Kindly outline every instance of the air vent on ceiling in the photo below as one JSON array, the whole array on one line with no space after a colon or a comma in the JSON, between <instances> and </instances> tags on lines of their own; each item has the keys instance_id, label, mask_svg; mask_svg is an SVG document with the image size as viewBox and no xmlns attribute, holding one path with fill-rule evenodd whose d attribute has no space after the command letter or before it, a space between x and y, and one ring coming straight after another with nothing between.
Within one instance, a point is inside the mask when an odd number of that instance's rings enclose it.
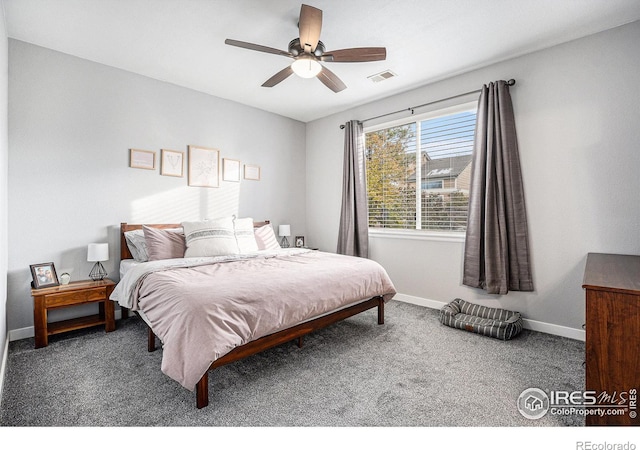
<instances>
[{"instance_id":1,"label":"air vent on ceiling","mask_svg":"<svg viewBox=\"0 0 640 450\"><path fill-rule=\"evenodd\" d=\"M375 82L375 83L383 81L391 78L397 76L395 73L389 70L385 70L385 71L372 75L366 78L373 80L371 81Z\"/></svg>"}]
</instances>

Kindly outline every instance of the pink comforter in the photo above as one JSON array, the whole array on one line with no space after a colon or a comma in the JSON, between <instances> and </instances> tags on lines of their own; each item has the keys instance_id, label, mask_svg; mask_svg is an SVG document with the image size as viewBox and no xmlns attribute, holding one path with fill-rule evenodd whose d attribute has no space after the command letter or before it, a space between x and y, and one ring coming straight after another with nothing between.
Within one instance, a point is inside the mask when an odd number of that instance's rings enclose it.
<instances>
[{"instance_id":1,"label":"pink comforter","mask_svg":"<svg viewBox=\"0 0 640 450\"><path fill-rule=\"evenodd\" d=\"M371 260L315 251L299 251L272 256L153 271L140 277L133 292L133 308L144 312L154 332L163 343L162 371L191 391L214 361L240 345L365 299L380 295L387 301L395 295L396 291L385 270L377 263Z\"/></svg>"}]
</instances>

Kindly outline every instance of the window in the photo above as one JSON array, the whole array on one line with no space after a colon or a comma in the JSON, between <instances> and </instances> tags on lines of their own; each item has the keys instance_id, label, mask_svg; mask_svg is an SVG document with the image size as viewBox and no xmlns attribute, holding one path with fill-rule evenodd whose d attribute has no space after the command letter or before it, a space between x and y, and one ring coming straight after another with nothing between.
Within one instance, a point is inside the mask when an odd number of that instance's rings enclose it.
<instances>
[{"instance_id":1,"label":"window","mask_svg":"<svg viewBox=\"0 0 640 450\"><path fill-rule=\"evenodd\" d=\"M443 189L443 180L424 180L423 178L422 183L421 185L423 190Z\"/></svg>"},{"instance_id":2,"label":"window","mask_svg":"<svg viewBox=\"0 0 640 450\"><path fill-rule=\"evenodd\" d=\"M435 111L418 117L409 122L386 124L365 131L369 220L369 228L396 229L406 229L462 232L466 230L472 154L476 120L477 103L473 102L444 110Z\"/></svg>"}]
</instances>

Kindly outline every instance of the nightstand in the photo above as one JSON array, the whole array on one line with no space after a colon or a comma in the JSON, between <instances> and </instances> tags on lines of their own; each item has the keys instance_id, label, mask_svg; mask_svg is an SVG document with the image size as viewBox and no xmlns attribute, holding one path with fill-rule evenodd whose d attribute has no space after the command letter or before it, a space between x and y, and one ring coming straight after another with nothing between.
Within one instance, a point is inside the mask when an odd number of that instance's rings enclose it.
<instances>
[{"instance_id":1,"label":"nightstand","mask_svg":"<svg viewBox=\"0 0 640 450\"><path fill-rule=\"evenodd\" d=\"M104 324L106 332L115 331L114 302L108 298L117 284L108 278L97 281L90 280L73 282L66 285L37 289L31 289L31 294L34 300L34 314L35 348L43 347L48 345L48 337L51 335ZM76 306L90 303L99 303L99 313L95 315L49 323L47 319L47 313L49 309Z\"/></svg>"}]
</instances>

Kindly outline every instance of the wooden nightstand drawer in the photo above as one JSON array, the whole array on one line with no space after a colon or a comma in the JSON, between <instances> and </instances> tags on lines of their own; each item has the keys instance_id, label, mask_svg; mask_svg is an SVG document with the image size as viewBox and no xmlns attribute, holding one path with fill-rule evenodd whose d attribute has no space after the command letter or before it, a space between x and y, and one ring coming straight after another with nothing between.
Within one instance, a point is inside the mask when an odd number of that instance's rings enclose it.
<instances>
[{"instance_id":1,"label":"wooden nightstand drawer","mask_svg":"<svg viewBox=\"0 0 640 450\"><path fill-rule=\"evenodd\" d=\"M46 296L46 307L51 308L69 305L74 305L82 303L102 300L106 299L106 287L101 287L97 288L68 292L63 292L55 294L50 294Z\"/></svg>"}]
</instances>

